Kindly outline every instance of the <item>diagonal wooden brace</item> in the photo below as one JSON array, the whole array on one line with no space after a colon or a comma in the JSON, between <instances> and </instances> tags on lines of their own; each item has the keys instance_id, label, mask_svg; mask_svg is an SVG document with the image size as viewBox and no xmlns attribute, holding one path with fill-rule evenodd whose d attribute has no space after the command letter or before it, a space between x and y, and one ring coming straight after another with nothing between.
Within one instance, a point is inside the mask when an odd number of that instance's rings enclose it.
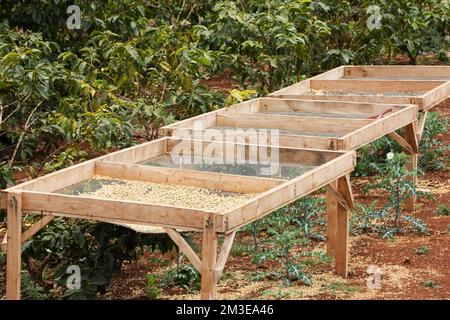
<instances>
[{"instance_id":1,"label":"diagonal wooden brace","mask_svg":"<svg viewBox=\"0 0 450 320\"><path fill-rule=\"evenodd\" d=\"M21 240L22 244L24 243L46 226L55 218L54 216L44 215L42 218L37 221L26 230L22 233ZM7 234L5 234L5 236L1 244L1 251L6 252L7 250Z\"/></svg>"},{"instance_id":2,"label":"diagonal wooden brace","mask_svg":"<svg viewBox=\"0 0 450 320\"><path fill-rule=\"evenodd\" d=\"M405 139L395 132L392 132L387 135L390 137L400 145L407 154L411 155L415 153L413 148Z\"/></svg>"},{"instance_id":3,"label":"diagonal wooden brace","mask_svg":"<svg viewBox=\"0 0 450 320\"><path fill-rule=\"evenodd\" d=\"M428 112L429 111L424 111L426 112L423 112L419 122L418 127L417 134L416 134L418 142L420 142L423 136L423 133L425 128Z\"/></svg>"},{"instance_id":4,"label":"diagonal wooden brace","mask_svg":"<svg viewBox=\"0 0 450 320\"><path fill-rule=\"evenodd\" d=\"M351 192L350 181L348 175L347 175L342 178L348 186L348 188L342 190L346 190L344 194L343 194L336 189L332 184L328 184L326 187L328 192L330 192L335 198L338 203L346 209L352 209L354 206L354 199L352 191Z\"/></svg>"},{"instance_id":5,"label":"diagonal wooden brace","mask_svg":"<svg viewBox=\"0 0 450 320\"><path fill-rule=\"evenodd\" d=\"M220 278L223 272L223 270L228 259L236 234L236 230L230 233L226 234L225 233L225 238L223 243L221 249L216 265L214 269L215 275L215 279L217 282Z\"/></svg>"},{"instance_id":6,"label":"diagonal wooden brace","mask_svg":"<svg viewBox=\"0 0 450 320\"><path fill-rule=\"evenodd\" d=\"M201 272L201 267L202 263L201 260L195 252L182 236L175 229L169 228L164 228L164 229L170 237L177 245L182 253L186 255L186 256L192 264L197 270L197 271Z\"/></svg>"}]
</instances>

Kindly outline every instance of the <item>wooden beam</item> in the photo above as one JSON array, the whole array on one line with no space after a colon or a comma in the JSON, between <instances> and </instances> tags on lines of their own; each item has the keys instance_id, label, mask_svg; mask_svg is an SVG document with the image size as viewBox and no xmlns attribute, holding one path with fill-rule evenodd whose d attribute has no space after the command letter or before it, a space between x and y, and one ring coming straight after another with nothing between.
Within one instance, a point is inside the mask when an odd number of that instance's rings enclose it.
<instances>
[{"instance_id":1,"label":"wooden beam","mask_svg":"<svg viewBox=\"0 0 450 320\"><path fill-rule=\"evenodd\" d=\"M223 272L223 270L228 259L236 234L236 230L230 233L226 234L225 233L224 239L218 259L215 268L214 267L215 273L215 279L217 282L220 278Z\"/></svg>"},{"instance_id":2,"label":"wooden beam","mask_svg":"<svg viewBox=\"0 0 450 320\"><path fill-rule=\"evenodd\" d=\"M163 167L157 167L142 165L128 164L109 162L97 162L95 172L98 174L114 178L147 181L157 183L163 183L193 186L229 192L252 193L257 193L266 191L285 182L285 180L268 178L227 174L213 172L201 171Z\"/></svg>"},{"instance_id":3,"label":"wooden beam","mask_svg":"<svg viewBox=\"0 0 450 320\"><path fill-rule=\"evenodd\" d=\"M418 152L419 154L419 145L417 137L417 131L418 123L417 119L412 122L411 123L406 125L404 129L405 133L404 137L405 139L409 144L412 148L413 153L417 154Z\"/></svg>"},{"instance_id":4,"label":"wooden beam","mask_svg":"<svg viewBox=\"0 0 450 320\"><path fill-rule=\"evenodd\" d=\"M417 128L418 124L416 119L416 121L406 126L404 132L404 139L410 143L413 148L413 152L407 161L406 165L407 169L411 174L407 179L415 186L417 182L417 174L419 150L417 136ZM414 212L415 208L416 196L412 196L407 198L405 202L405 211L410 213Z\"/></svg>"},{"instance_id":5,"label":"wooden beam","mask_svg":"<svg viewBox=\"0 0 450 320\"><path fill-rule=\"evenodd\" d=\"M327 188L326 199L327 197L327 254L331 257L335 257L336 243L337 206L336 196L334 191L337 189L337 180L330 182L331 188Z\"/></svg>"},{"instance_id":6,"label":"wooden beam","mask_svg":"<svg viewBox=\"0 0 450 320\"><path fill-rule=\"evenodd\" d=\"M210 300L215 299L217 290L217 283L215 275L215 268L217 256L217 236L215 224L215 220L214 215L210 214L205 216L203 236L202 247L202 255L201 278L201 300Z\"/></svg>"},{"instance_id":7,"label":"wooden beam","mask_svg":"<svg viewBox=\"0 0 450 320\"><path fill-rule=\"evenodd\" d=\"M37 221L26 230L22 233L22 243L26 242L28 240L46 226L55 218L54 216L44 215L42 218Z\"/></svg>"},{"instance_id":8,"label":"wooden beam","mask_svg":"<svg viewBox=\"0 0 450 320\"><path fill-rule=\"evenodd\" d=\"M396 111L402 108L401 106L394 104L364 103L360 102L338 101L325 101L306 99L286 99L274 97L261 98L261 112L280 113L295 113L299 115L308 114L308 115L341 117L350 115L358 116L362 119L366 119L371 116L377 115L387 109L392 109Z\"/></svg>"},{"instance_id":9,"label":"wooden beam","mask_svg":"<svg viewBox=\"0 0 450 320\"><path fill-rule=\"evenodd\" d=\"M417 119L417 106L410 105L393 112L383 118L375 120L374 122L362 128L352 132L341 138L343 144L339 146L339 150L354 150L364 145L373 141L409 124Z\"/></svg>"},{"instance_id":10,"label":"wooden beam","mask_svg":"<svg viewBox=\"0 0 450 320\"><path fill-rule=\"evenodd\" d=\"M0 248L2 252L7 252L7 232L5 232L4 236L1 243L1 247Z\"/></svg>"},{"instance_id":11,"label":"wooden beam","mask_svg":"<svg viewBox=\"0 0 450 320\"><path fill-rule=\"evenodd\" d=\"M96 220L110 220L122 223L136 224L145 223L156 226L191 229L199 231L203 229L203 217L209 211L178 207L148 204L140 202L105 199L49 193L44 193L29 191L22 191L23 210L30 211L39 211L50 212L56 215L77 218ZM223 225L222 216L218 214L218 224Z\"/></svg>"},{"instance_id":12,"label":"wooden beam","mask_svg":"<svg viewBox=\"0 0 450 320\"><path fill-rule=\"evenodd\" d=\"M337 128L339 128L339 132L349 132L360 128L373 122L375 120L365 119L339 118L334 118L314 116L307 117L288 115L283 115L259 113L245 113L227 112L217 116L217 126L240 128L250 128L255 129L259 128L270 129L288 130L294 132L310 132L335 133Z\"/></svg>"},{"instance_id":13,"label":"wooden beam","mask_svg":"<svg viewBox=\"0 0 450 320\"><path fill-rule=\"evenodd\" d=\"M428 114L428 111L424 111L426 112L422 112L421 115L418 126L417 135L417 140L420 144L421 139L422 139L425 128L427 118Z\"/></svg>"},{"instance_id":14,"label":"wooden beam","mask_svg":"<svg viewBox=\"0 0 450 320\"><path fill-rule=\"evenodd\" d=\"M192 264L197 270L197 271L201 272L201 267L202 263L200 259L193 249L191 247L186 241L175 229L169 228L164 228L164 229L170 237L175 243L179 248L182 253L186 255L186 256Z\"/></svg>"},{"instance_id":15,"label":"wooden beam","mask_svg":"<svg viewBox=\"0 0 450 320\"><path fill-rule=\"evenodd\" d=\"M21 246L22 224L22 197L20 191L16 192L10 191L8 195L7 222L7 252L6 283L6 300L19 300L21 292Z\"/></svg>"},{"instance_id":16,"label":"wooden beam","mask_svg":"<svg viewBox=\"0 0 450 320\"><path fill-rule=\"evenodd\" d=\"M336 273L343 277L347 277L348 273L349 239L349 210L342 206L338 201L337 208L337 217L336 240L336 250L335 254L336 268ZM349 189L349 183L346 177L342 177L338 179L338 192L342 194L351 194L351 189Z\"/></svg>"},{"instance_id":17,"label":"wooden beam","mask_svg":"<svg viewBox=\"0 0 450 320\"><path fill-rule=\"evenodd\" d=\"M337 191L333 185L333 183L329 183L326 187L327 189L327 193L331 194L339 204L343 207L347 209L349 209L349 206L345 198ZM337 188L337 185L336 186Z\"/></svg>"},{"instance_id":18,"label":"wooden beam","mask_svg":"<svg viewBox=\"0 0 450 320\"><path fill-rule=\"evenodd\" d=\"M309 79L304 80L282 89L269 94L269 96L278 96L281 94L298 94L299 92L303 92L308 89L312 80L336 79L344 77L344 66L341 66L325 72L315 76Z\"/></svg>"},{"instance_id":19,"label":"wooden beam","mask_svg":"<svg viewBox=\"0 0 450 320\"><path fill-rule=\"evenodd\" d=\"M423 91L430 91L446 83L445 81L434 81L412 80L366 80L364 81L348 79L341 79L337 80L311 80L311 84L310 89L321 90L344 90L382 92Z\"/></svg>"},{"instance_id":20,"label":"wooden beam","mask_svg":"<svg viewBox=\"0 0 450 320\"><path fill-rule=\"evenodd\" d=\"M263 217L271 212L288 204L326 185L332 181L354 170L356 159L354 151L350 151L331 161L296 178L290 180L279 186L269 191L259 195L244 205L236 209L223 213L226 223L226 230L233 230L241 227Z\"/></svg>"},{"instance_id":21,"label":"wooden beam","mask_svg":"<svg viewBox=\"0 0 450 320\"><path fill-rule=\"evenodd\" d=\"M403 138L398 134L396 132L392 132L388 134L388 136L398 143L403 149L407 154L414 154L414 152L412 146Z\"/></svg>"},{"instance_id":22,"label":"wooden beam","mask_svg":"<svg viewBox=\"0 0 450 320\"><path fill-rule=\"evenodd\" d=\"M266 141L261 139L256 143L223 142L205 139L201 141L201 148L195 148L192 143L188 143L191 147L191 154L197 156L205 156L205 150L211 146L213 142L215 150L212 156L219 155L228 159L236 160L237 156L237 150L243 150L242 155L245 155L245 159L250 159L253 155L260 161L262 152L263 156L272 155L274 151L278 153L278 157L281 162L297 163L303 165L320 165L326 162L334 159L342 154L342 151L327 150L329 145L337 145L336 138L315 137L311 136L279 135L279 145L271 145L270 136L269 134ZM182 140L173 138L168 142L168 153L177 155L173 148ZM324 146L323 148L310 146L310 144ZM214 131L221 131L214 129L210 129ZM302 146L303 142L306 146Z\"/></svg>"},{"instance_id":23,"label":"wooden beam","mask_svg":"<svg viewBox=\"0 0 450 320\"><path fill-rule=\"evenodd\" d=\"M21 240L22 245L24 243L28 240L34 235L51 222L55 217L50 215L46 215L37 221L26 230L22 233ZM1 246L1 250L5 252L7 251L7 237L5 233L5 236L2 242Z\"/></svg>"},{"instance_id":24,"label":"wooden beam","mask_svg":"<svg viewBox=\"0 0 450 320\"><path fill-rule=\"evenodd\" d=\"M389 66L345 66L344 74L344 78L379 78L388 79L433 80L450 80L450 66Z\"/></svg>"}]
</instances>

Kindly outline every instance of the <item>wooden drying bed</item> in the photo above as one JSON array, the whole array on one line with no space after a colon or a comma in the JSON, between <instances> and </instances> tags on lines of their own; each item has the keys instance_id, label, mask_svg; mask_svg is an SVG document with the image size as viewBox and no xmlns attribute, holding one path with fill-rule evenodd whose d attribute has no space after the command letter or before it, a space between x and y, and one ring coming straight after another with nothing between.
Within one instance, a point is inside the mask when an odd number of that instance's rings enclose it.
<instances>
[{"instance_id":1,"label":"wooden drying bed","mask_svg":"<svg viewBox=\"0 0 450 320\"><path fill-rule=\"evenodd\" d=\"M424 112L435 106L447 98L450 93L450 66L342 66L272 93L268 96L274 97L287 98L341 101L399 104L413 104L418 106L420 111Z\"/></svg>"},{"instance_id":2,"label":"wooden drying bed","mask_svg":"<svg viewBox=\"0 0 450 320\"><path fill-rule=\"evenodd\" d=\"M187 131L193 136L205 139L213 137L216 130L224 136L226 128L239 129L243 131L242 137L246 138L245 129L278 129L280 133L278 142L280 146L336 150L354 150L383 136L391 134L406 147L409 153L413 153L417 148L417 141L413 139L408 142L398 137L394 131L404 127L414 132L417 119L417 105L402 105L305 100L297 99L259 98L172 124L161 129L161 135L174 135L179 137ZM271 144L270 138L265 143ZM202 131L198 129L201 124Z\"/></svg>"},{"instance_id":3,"label":"wooden drying bed","mask_svg":"<svg viewBox=\"0 0 450 320\"><path fill-rule=\"evenodd\" d=\"M218 281L225 265L237 230L242 227L326 185L334 197L339 213L328 225L329 243L336 259L336 272L342 276L347 276L348 246L348 210L354 204L348 175L354 168L356 159L355 152L326 151L292 148L274 148L270 152L278 152L281 164L286 163L290 166L308 166L309 170L289 180L174 168L169 166L156 167L146 164L172 152L180 140L167 137L109 154L56 172L1 191L1 207L7 209L7 241L5 245L7 250L7 299L18 299L20 295L21 245L57 216L102 221L113 223L146 225L162 227L179 247L202 276L201 297L205 299L214 298ZM251 194L248 200L238 202L236 206L222 212L187 207L173 206L122 199L106 199L81 192L77 195L66 194L67 188L76 186L97 175L113 179L123 179L169 185L181 185L208 189L212 192ZM201 259L178 232L185 230L203 232ZM245 154L263 147L257 145L220 143L215 146L223 151L228 147L241 148ZM26 230L22 231L24 213L42 215L41 219ZM219 235L223 235L223 241L218 255ZM206 141L190 141L193 146L195 142L204 145Z\"/></svg>"},{"instance_id":4,"label":"wooden drying bed","mask_svg":"<svg viewBox=\"0 0 450 320\"><path fill-rule=\"evenodd\" d=\"M336 103L360 102L369 103L412 104L418 106L418 122L415 121L402 138L394 132L389 135L400 144L410 156L407 166L412 172L417 172L418 156L418 145L421 141L427 117L429 110L448 98L450 94L450 66L342 66L329 71L270 94L269 97L278 98L305 99L334 101ZM414 198L409 198L406 203L406 208L409 212L414 210ZM343 107L344 112L349 109ZM417 178L413 177L414 183Z\"/></svg>"}]
</instances>

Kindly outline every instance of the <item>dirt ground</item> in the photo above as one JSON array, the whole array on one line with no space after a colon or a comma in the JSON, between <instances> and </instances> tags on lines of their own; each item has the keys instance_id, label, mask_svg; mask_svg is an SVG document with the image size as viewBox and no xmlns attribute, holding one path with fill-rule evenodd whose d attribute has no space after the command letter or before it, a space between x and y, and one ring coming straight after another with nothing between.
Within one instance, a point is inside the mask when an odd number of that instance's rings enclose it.
<instances>
[{"instance_id":1,"label":"dirt ground","mask_svg":"<svg viewBox=\"0 0 450 320\"><path fill-rule=\"evenodd\" d=\"M434 200L423 198L419 199L415 216L423 220L430 230L430 235L410 234L396 237L390 240L368 235L352 236L350 240L349 278L343 279L334 274L332 264L316 260L307 271L312 275L313 285L309 286L294 283L288 288L278 280L255 280L255 275L259 271L251 261L250 253L240 249L251 242L249 235L242 233L238 234L232 253L218 286L218 299L422 299L450 299L450 217L436 214L437 207L442 203L450 207L450 171L442 172L429 173L419 177L419 188L429 191L434 195ZM164 274L175 265L174 255L154 255L146 254L137 262L124 265L122 272L116 275L112 281L107 294L102 298L109 299L147 299L145 284L147 274ZM159 295L159 299L199 299L199 292L176 287L168 287ZM361 191L368 178L356 178L352 181L356 202L367 204L380 195L363 195ZM381 289L369 289L367 285L369 275L366 270L372 265L378 267L381 272ZM435 109L449 118L450 112L450 98ZM325 245L322 241L311 244L308 250L325 252ZM443 139L450 144L450 133L446 133ZM427 249L425 253L419 254L418 249L422 247Z\"/></svg>"}]
</instances>

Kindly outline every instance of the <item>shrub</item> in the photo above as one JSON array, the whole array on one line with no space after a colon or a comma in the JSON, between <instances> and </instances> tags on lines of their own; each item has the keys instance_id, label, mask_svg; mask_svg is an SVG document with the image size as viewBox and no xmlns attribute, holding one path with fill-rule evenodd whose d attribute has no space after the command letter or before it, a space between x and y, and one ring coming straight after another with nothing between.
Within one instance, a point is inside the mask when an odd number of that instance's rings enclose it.
<instances>
[{"instance_id":1,"label":"shrub","mask_svg":"<svg viewBox=\"0 0 450 320\"><path fill-rule=\"evenodd\" d=\"M420 143L420 155L418 164L420 169L423 171L439 171L446 170L449 163L447 154L450 149L450 146L446 145L439 137L439 135L446 133L449 128L448 118L441 116L437 113L433 112L429 112L427 117L422 139Z\"/></svg>"},{"instance_id":2,"label":"shrub","mask_svg":"<svg viewBox=\"0 0 450 320\"><path fill-rule=\"evenodd\" d=\"M399 223L401 219L421 233L428 234L428 229L424 222L403 212L402 203L408 198L412 196L417 196L416 188L409 178L417 173L406 170L405 162L407 157L405 154L399 154L389 153L385 164L372 164L374 168L379 174L378 181L367 184L365 188L366 193L370 189L384 190L387 194L387 201L379 210L374 210L374 205L369 209L364 209L362 214L367 216L363 220L366 225L363 227L367 229L367 224L371 221L375 221L382 222L382 224L373 224L373 228L384 237L391 237L401 231Z\"/></svg>"}]
</instances>

